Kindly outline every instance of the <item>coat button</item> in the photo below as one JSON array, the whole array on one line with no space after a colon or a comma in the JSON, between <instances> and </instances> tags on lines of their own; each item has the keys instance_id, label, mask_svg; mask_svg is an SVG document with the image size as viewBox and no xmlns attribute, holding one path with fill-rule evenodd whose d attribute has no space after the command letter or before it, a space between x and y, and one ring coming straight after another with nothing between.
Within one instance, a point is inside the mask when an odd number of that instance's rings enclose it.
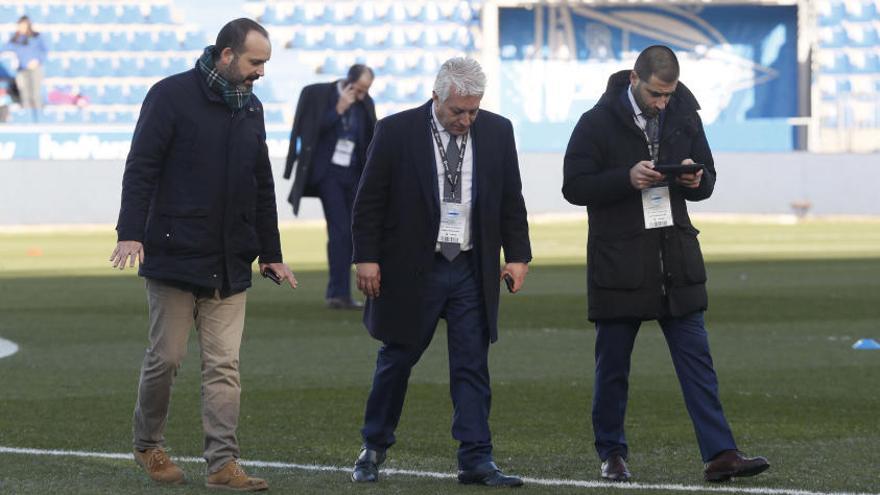
<instances>
[{"instance_id":1,"label":"coat button","mask_svg":"<svg viewBox=\"0 0 880 495\"><path fill-rule=\"evenodd\" d=\"M170 233L166 233L165 236L166 238L170 238L171 234Z\"/></svg>"},{"instance_id":2,"label":"coat button","mask_svg":"<svg viewBox=\"0 0 880 495\"><path fill-rule=\"evenodd\" d=\"M212 276L213 278L217 278L218 275L217 274L213 274Z\"/></svg>"}]
</instances>

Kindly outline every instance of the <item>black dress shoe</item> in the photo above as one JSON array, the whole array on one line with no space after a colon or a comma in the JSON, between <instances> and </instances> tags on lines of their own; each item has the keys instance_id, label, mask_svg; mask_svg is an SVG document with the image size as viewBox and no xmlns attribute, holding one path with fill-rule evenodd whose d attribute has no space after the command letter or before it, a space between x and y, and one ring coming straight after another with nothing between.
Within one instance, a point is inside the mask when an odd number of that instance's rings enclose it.
<instances>
[{"instance_id":1,"label":"black dress shoe","mask_svg":"<svg viewBox=\"0 0 880 495\"><path fill-rule=\"evenodd\" d=\"M705 480L711 482L723 482L735 477L748 477L757 475L766 470L770 467L768 460L763 457L756 457L750 458L746 457L740 452L736 450L727 450L720 453L705 465L704 476Z\"/></svg>"},{"instance_id":2,"label":"black dress shoe","mask_svg":"<svg viewBox=\"0 0 880 495\"><path fill-rule=\"evenodd\" d=\"M458 473L458 479L461 484L480 484L485 486L500 487L518 487L523 485L523 481L519 477L504 475L494 462L487 462L477 466L471 470L460 470Z\"/></svg>"},{"instance_id":3,"label":"black dress shoe","mask_svg":"<svg viewBox=\"0 0 880 495\"><path fill-rule=\"evenodd\" d=\"M385 458L385 451L381 452L374 450L363 448L358 457L350 479L354 482L377 482L379 477L379 471L378 466L384 462Z\"/></svg>"},{"instance_id":4,"label":"black dress shoe","mask_svg":"<svg viewBox=\"0 0 880 495\"><path fill-rule=\"evenodd\" d=\"M608 457L601 465L601 478L605 480L616 482L625 482L630 480L631 474L628 470L625 460L620 454L615 454Z\"/></svg>"},{"instance_id":5,"label":"black dress shoe","mask_svg":"<svg viewBox=\"0 0 880 495\"><path fill-rule=\"evenodd\" d=\"M360 310L363 309L363 303L349 298L328 298L326 301L326 306L330 309Z\"/></svg>"}]
</instances>

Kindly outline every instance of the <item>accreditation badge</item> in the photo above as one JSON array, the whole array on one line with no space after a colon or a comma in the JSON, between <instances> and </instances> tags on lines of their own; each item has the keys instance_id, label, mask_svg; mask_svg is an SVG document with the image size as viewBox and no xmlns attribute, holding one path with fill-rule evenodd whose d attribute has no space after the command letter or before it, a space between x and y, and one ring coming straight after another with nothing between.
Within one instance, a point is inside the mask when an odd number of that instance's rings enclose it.
<instances>
[{"instance_id":1,"label":"accreditation badge","mask_svg":"<svg viewBox=\"0 0 880 495\"><path fill-rule=\"evenodd\" d=\"M465 213L463 205L459 203L452 203L443 201L441 204L441 219L438 238L438 241L442 243L456 243L460 244L464 241L465 221Z\"/></svg>"},{"instance_id":2,"label":"accreditation badge","mask_svg":"<svg viewBox=\"0 0 880 495\"><path fill-rule=\"evenodd\" d=\"M352 155L355 147L355 143L353 140L345 138L341 138L337 140L335 151L331 159L333 164L344 167L349 167L351 164Z\"/></svg>"},{"instance_id":3,"label":"accreditation badge","mask_svg":"<svg viewBox=\"0 0 880 495\"><path fill-rule=\"evenodd\" d=\"M651 229L672 226L673 222L670 197L670 191L668 186L654 187L642 190L642 198L645 226L646 229Z\"/></svg>"}]
</instances>

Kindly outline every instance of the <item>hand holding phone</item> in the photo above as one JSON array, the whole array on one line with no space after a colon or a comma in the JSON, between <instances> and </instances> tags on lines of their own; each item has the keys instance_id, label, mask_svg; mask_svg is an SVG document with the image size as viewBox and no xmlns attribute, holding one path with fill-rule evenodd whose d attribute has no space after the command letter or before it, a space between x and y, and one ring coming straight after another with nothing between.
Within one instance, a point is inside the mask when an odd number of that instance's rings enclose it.
<instances>
[{"instance_id":1,"label":"hand holding phone","mask_svg":"<svg viewBox=\"0 0 880 495\"><path fill-rule=\"evenodd\" d=\"M513 293L514 281L511 275L509 274L505 274L503 278L504 281L506 286L509 293Z\"/></svg>"},{"instance_id":2,"label":"hand holding phone","mask_svg":"<svg viewBox=\"0 0 880 495\"><path fill-rule=\"evenodd\" d=\"M281 280L279 276L272 270L268 268L267 268L261 272L262 276L271 280L277 285L281 285Z\"/></svg>"}]
</instances>

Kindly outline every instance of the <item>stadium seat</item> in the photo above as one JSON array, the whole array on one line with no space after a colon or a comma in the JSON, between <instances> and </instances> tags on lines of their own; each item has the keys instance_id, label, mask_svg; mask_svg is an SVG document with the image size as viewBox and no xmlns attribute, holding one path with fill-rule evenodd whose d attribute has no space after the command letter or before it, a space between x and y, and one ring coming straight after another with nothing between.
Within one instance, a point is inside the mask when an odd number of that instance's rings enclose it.
<instances>
[{"instance_id":1,"label":"stadium seat","mask_svg":"<svg viewBox=\"0 0 880 495\"><path fill-rule=\"evenodd\" d=\"M120 104L125 102L122 86L113 84L114 85L109 84L104 86L104 90L101 96L101 104Z\"/></svg>"},{"instance_id":2,"label":"stadium seat","mask_svg":"<svg viewBox=\"0 0 880 495\"><path fill-rule=\"evenodd\" d=\"M205 48L208 44L213 44L208 42L203 32L199 31L190 31L186 33L183 43L183 49L188 50L201 50Z\"/></svg>"},{"instance_id":3,"label":"stadium seat","mask_svg":"<svg viewBox=\"0 0 880 495\"><path fill-rule=\"evenodd\" d=\"M43 21L45 23L53 24L68 23L68 9L67 5L59 4L49 4L48 7L47 13Z\"/></svg>"},{"instance_id":4,"label":"stadium seat","mask_svg":"<svg viewBox=\"0 0 880 495\"><path fill-rule=\"evenodd\" d=\"M45 22L45 16L44 11L42 5L26 5L24 10L24 14L30 18L33 23L39 24Z\"/></svg>"},{"instance_id":5,"label":"stadium seat","mask_svg":"<svg viewBox=\"0 0 880 495\"><path fill-rule=\"evenodd\" d=\"M89 59L85 57L71 57L68 62L68 68L66 72L68 77L88 77L91 71Z\"/></svg>"},{"instance_id":6,"label":"stadium seat","mask_svg":"<svg viewBox=\"0 0 880 495\"><path fill-rule=\"evenodd\" d=\"M107 111L93 110L88 111L86 118L89 122L96 124L106 124L110 122L110 115Z\"/></svg>"},{"instance_id":7,"label":"stadium seat","mask_svg":"<svg viewBox=\"0 0 880 495\"><path fill-rule=\"evenodd\" d=\"M148 31L134 31L131 41L128 45L128 49L132 51L149 51L153 49L154 42L152 33Z\"/></svg>"},{"instance_id":8,"label":"stadium seat","mask_svg":"<svg viewBox=\"0 0 880 495\"><path fill-rule=\"evenodd\" d=\"M140 75L140 68L138 62L139 58L128 56L119 58L119 62L115 72L115 76L120 77L136 77Z\"/></svg>"},{"instance_id":9,"label":"stadium seat","mask_svg":"<svg viewBox=\"0 0 880 495\"><path fill-rule=\"evenodd\" d=\"M195 66L195 59L191 59L187 57L179 56L168 58L167 63L167 73L172 74L183 72L192 68Z\"/></svg>"},{"instance_id":10,"label":"stadium seat","mask_svg":"<svg viewBox=\"0 0 880 495\"><path fill-rule=\"evenodd\" d=\"M139 6L135 5L122 5L122 11L118 18L118 22L124 24L140 24L145 22L144 16Z\"/></svg>"},{"instance_id":11,"label":"stadium seat","mask_svg":"<svg viewBox=\"0 0 880 495\"><path fill-rule=\"evenodd\" d=\"M170 8L166 5L152 5L146 19L148 23L157 24L171 24L172 22Z\"/></svg>"},{"instance_id":12,"label":"stadium seat","mask_svg":"<svg viewBox=\"0 0 880 495\"><path fill-rule=\"evenodd\" d=\"M80 44L77 37L77 33L73 32L60 32L56 41L53 44L53 51L63 52L66 51L77 51L81 49Z\"/></svg>"},{"instance_id":13,"label":"stadium seat","mask_svg":"<svg viewBox=\"0 0 880 495\"><path fill-rule=\"evenodd\" d=\"M116 7L112 5L98 5L96 13L92 19L92 23L109 24L116 23L117 21Z\"/></svg>"},{"instance_id":14,"label":"stadium seat","mask_svg":"<svg viewBox=\"0 0 880 495\"><path fill-rule=\"evenodd\" d=\"M89 73L89 77L107 77L114 76L116 72L114 66L112 57L98 57L93 59L94 66Z\"/></svg>"},{"instance_id":15,"label":"stadium seat","mask_svg":"<svg viewBox=\"0 0 880 495\"><path fill-rule=\"evenodd\" d=\"M82 43L80 43L80 50L85 51L96 51L104 49L103 45L104 43L102 34L99 32L86 32L84 37Z\"/></svg>"},{"instance_id":16,"label":"stadium seat","mask_svg":"<svg viewBox=\"0 0 880 495\"><path fill-rule=\"evenodd\" d=\"M148 57L143 59L140 71L140 75L144 77L160 77L168 75L168 68L163 58L157 57Z\"/></svg>"},{"instance_id":17,"label":"stadium seat","mask_svg":"<svg viewBox=\"0 0 880 495\"><path fill-rule=\"evenodd\" d=\"M92 18L92 12L91 5L73 5L70 17L69 22L73 24L77 24L90 23Z\"/></svg>"},{"instance_id":18,"label":"stadium seat","mask_svg":"<svg viewBox=\"0 0 880 495\"><path fill-rule=\"evenodd\" d=\"M45 77L64 77L66 73L66 69L64 65L63 59L50 56L47 60L45 67Z\"/></svg>"},{"instance_id":19,"label":"stadium seat","mask_svg":"<svg viewBox=\"0 0 880 495\"><path fill-rule=\"evenodd\" d=\"M176 33L172 31L160 31L158 35L157 39L154 45L154 49L160 51L172 51L180 49L180 43L177 38Z\"/></svg>"},{"instance_id":20,"label":"stadium seat","mask_svg":"<svg viewBox=\"0 0 880 495\"><path fill-rule=\"evenodd\" d=\"M372 4L359 3L356 7L352 18L352 22L357 25L364 26L376 24L377 20L376 14Z\"/></svg>"},{"instance_id":21,"label":"stadium seat","mask_svg":"<svg viewBox=\"0 0 880 495\"><path fill-rule=\"evenodd\" d=\"M278 11L275 6L271 5L266 5L263 13L260 17L260 21L265 25L281 25L285 24L285 16Z\"/></svg>"},{"instance_id":22,"label":"stadium seat","mask_svg":"<svg viewBox=\"0 0 880 495\"><path fill-rule=\"evenodd\" d=\"M110 32L107 41L104 45L104 49L108 51L123 51L129 49L129 43L127 31L117 31L115 32Z\"/></svg>"},{"instance_id":23,"label":"stadium seat","mask_svg":"<svg viewBox=\"0 0 880 495\"><path fill-rule=\"evenodd\" d=\"M14 24L20 16L19 12L17 7L13 5L0 5L0 24Z\"/></svg>"}]
</instances>

